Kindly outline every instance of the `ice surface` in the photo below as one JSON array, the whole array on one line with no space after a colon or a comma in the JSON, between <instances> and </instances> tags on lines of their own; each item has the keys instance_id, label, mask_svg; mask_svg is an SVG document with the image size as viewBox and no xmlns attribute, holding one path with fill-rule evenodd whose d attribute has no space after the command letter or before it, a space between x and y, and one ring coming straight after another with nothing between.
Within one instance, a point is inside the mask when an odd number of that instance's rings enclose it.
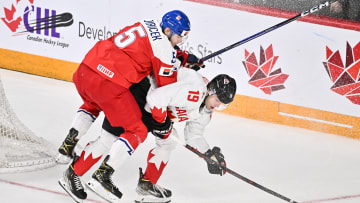
<instances>
[{"instance_id":1,"label":"ice surface","mask_svg":"<svg viewBox=\"0 0 360 203\"><path fill-rule=\"evenodd\" d=\"M360 141L339 136L241 118L227 115L216 112L205 133L210 145L221 146L229 168L250 179L274 191L299 202L338 202L351 203L360 202ZM37 135L46 138L56 149L65 137L74 115L81 102L72 83L1 69L0 74L9 101L19 118ZM229 174L222 177L208 174L205 162L183 147L179 145L173 154L158 184L173 190L173 203L280 203L284 201L253 186ZM58 165L51 168L33 172L14 174L0 174L0 203L22 203L27 202L48 203L73 202L57 183L67 165ZM138 178L138 167L145 167L147 154L154 144L154 138L150 134L146 141L138 149L130 160L114 174L114 181L124 194L122 202L132 202L136 195L135 190ZM101 115L89 131L88 136L80 143L85 144L90 140L96 137L100 129L103 117ZM89 191L88 198L85 202L105 202ZM91 172L83 177L83 182L89 179ZM177 126L179 133L183 126Z\"/></svg>"}]
</instances>

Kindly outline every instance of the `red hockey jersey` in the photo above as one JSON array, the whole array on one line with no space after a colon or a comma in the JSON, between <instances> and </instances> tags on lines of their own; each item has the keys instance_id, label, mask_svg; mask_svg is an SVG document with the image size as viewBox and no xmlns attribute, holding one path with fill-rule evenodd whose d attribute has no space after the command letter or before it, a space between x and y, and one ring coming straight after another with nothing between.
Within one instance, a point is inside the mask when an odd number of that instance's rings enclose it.
<instances>
[{"instance_id":1,"label":"red hockey jersey","mask_svg":"<svg viewBox=\"0 0 360 203\"><path fill-rule=\"evenodd\" d=\"M133 84L139 82L153 71L158 86L163 86L171 83L176 82L176 69L180 66L180 62L176 57L176 51L175 51L166 35L164 35L158 21L152 20L143 20L130 26L128 26L122 29L115 35L109 39L97 42L95 46L88 52L83 61L84 63L104 77L113 82L127 88Z\"/></svg>"}]
</instances>

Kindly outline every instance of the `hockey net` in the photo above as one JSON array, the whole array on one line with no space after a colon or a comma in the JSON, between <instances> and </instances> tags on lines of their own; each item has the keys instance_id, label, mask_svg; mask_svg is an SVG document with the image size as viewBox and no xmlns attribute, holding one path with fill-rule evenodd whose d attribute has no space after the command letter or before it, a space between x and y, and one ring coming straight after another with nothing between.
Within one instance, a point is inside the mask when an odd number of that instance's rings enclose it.
<instances>
[{"instance_id":1,"label":"hockey net","mask_svg":"<svg viewBox=\"0 0 360 203\"><path fill-rule=\"evenodd\" d=\"M12 109L6 97L2 83L0 78L0 173L8 173L32 171L49 167L55 165L55 159L56 151L45 139L38 137L20 121Z\"/></svg>"}]
</instances>

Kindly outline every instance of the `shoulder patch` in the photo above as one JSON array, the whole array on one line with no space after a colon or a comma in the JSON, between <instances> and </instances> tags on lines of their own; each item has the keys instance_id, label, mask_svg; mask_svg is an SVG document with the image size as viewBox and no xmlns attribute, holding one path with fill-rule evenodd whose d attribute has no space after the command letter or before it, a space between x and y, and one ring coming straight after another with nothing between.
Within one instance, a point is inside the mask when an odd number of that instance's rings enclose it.
<instances>
[{"instance_id":1,"label":"shoulder patch","mask_svg":"<svg viewBox=\"0 0 360 203\"><path fill-rule=\"evenodd\" d=\"M161 67L159 73L159 75L164 76L171 76L173 74L174 68L172 67Z\"/></svg>"},{"instance_id":2,"label":"shoulder patch","mask_svg":"<svg viewBox=\"0 0 360 203\"><path fill-rule=\"evenodd\" d=\"M97 70L104 74L105 75L110 78L113 78L114 74L114 72L113 72L104 66L100 64L99 64L97 68Z\"/></svg>"}]
</instances>

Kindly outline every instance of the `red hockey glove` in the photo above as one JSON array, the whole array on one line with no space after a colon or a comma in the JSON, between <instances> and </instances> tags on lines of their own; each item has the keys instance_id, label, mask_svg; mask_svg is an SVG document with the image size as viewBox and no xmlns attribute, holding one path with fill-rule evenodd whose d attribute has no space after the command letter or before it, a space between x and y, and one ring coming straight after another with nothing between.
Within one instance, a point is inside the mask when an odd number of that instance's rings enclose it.
<instances>
[{"instance_id":1,"label":"red hockey glove","mask_svg":"<svg viewBox=\"0 0 360 203\"><path fill-rule=\"evenodd\" d=\"M204 62L203 60L198 58L198 57L193 54L188 53L190 52L179 50L181 49L177 49L177 56L176 56L181 62L181 66L193 69L197 71L201 68L203 68L205 67Z\"/></svg>"},{"instance_id":2,"label":"red hockey glove","mask_svg":"<svg viewBox=\"0 0 360 203\"><path fill-rule=\"evenodd\" d=\"M209 159L205 159L207 163L208 169L211 174L218 174L221 176L225 174L226 172L226 163L224 159L224 155L221 153L221 149L218 147L213 147L212 151L210 148L205 154L205 156Z\"/></svg>"}]
</instances>

